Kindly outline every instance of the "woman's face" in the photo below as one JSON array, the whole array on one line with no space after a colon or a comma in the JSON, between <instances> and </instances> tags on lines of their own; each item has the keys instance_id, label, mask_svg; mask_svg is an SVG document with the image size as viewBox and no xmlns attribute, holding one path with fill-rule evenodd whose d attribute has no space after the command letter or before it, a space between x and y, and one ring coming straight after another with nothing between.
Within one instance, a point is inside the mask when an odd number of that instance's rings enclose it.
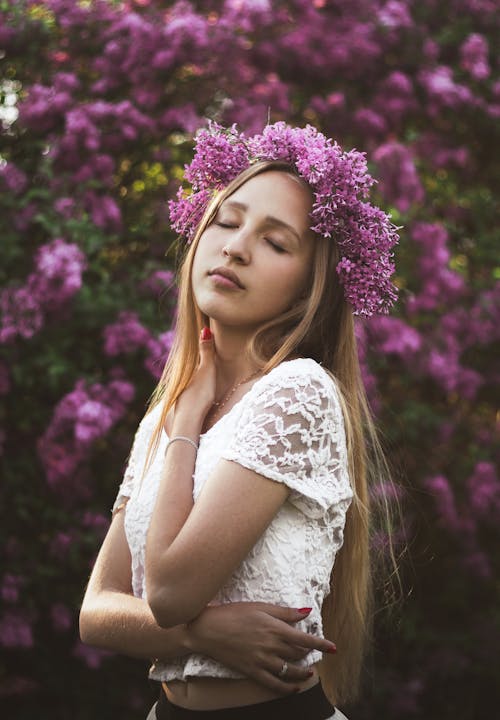
<instances>
[{"instance_id":1,"label":"woman's face","mask_svg":"<svg viewBox=\"0 0 500 720\"><path fill-rule=\"evenodd\" d=\"M314 240L309 227L312 202L309 191L297 180L283 172L272 170L253 176L222 203L214 220L201 236L195 254L192 271L192 281L195 300L201 312L221 324L251 330L289 309L306 289L313 256Z\"/></svg>"}]
</instances>

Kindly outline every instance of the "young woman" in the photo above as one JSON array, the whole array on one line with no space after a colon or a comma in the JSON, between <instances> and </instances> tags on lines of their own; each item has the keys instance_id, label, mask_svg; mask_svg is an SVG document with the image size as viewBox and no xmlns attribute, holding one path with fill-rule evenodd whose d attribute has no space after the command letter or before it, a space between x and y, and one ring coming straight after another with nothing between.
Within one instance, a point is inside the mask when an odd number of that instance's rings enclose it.
<instances>
[{"instance_id":1,"label":"young woman","mask_svg":"<svg viewBox=\"0 0 500 720\"><path fill-rule=\"evenodd\" d=\"M365 200L371 182L361 153L346 153L313 128L299 129L278 122L251 139L215 125L198 135L195 158L185 173L194 191L187 196L181 191L170 207L173 226L190 241L181 270L176 340L148 412L139 427L115 507L114 517L90 580L80 616L83 641L141 657L155 658L149 676L161 683L160 697L148 718L305 718L309 720L344 717L332 703L343 702L355 694L366 635L369 588L369 481L382 478L386 470L365 397L357 358L353 315L386 311L396 297L391 250L398 238L386 215Z\"/></svg>"}]
</instances>

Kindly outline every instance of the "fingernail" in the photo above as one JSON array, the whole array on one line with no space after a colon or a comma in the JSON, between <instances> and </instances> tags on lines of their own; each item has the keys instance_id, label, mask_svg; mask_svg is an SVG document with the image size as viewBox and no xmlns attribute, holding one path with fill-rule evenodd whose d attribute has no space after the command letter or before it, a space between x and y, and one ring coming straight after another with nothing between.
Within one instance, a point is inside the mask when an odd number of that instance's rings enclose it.
<instances>
[{"instance_id":1,"label":"fingernail","mask_svg":"<svg viewBox=\"0 0 500 720\"><path fill-rule=\"evenodd\" d=\"M299 608L298 611L299 613L305 615L309 614L312 610L312 608L310 607Z\"/></svg>"},{"instance_id":2,"label":"fingernail","mask_svg":"<svg viewBox=\"0 0 500 720\"><path fill-rule=\"evenodd\" d=\"M202 328L200 335L201 340L204 341L209 340L212 338L212 334L210 330L210 328L206 326Z\"/></svg>"},{"instance_id":3,"label":"fingernail","mask_svg":"<svg viewBox=\"0 0 500 720\"><path fill-rule=\"evenodd\" d=\"M325 651L328 653L329 653L333 654L337 652L337 648L335 644L333 644Z\"/></svg>"},{"instance_id":4,"label":"fingernail","mask_svg":"<svg viewBox=\"0 0 500 720\"><path fill-rule=\"evenodd\" d=\"M313 670L309 670L307 674L308 674L308 677L312 677L314 675L314 671Z\"/></svg>"}]
</instances>

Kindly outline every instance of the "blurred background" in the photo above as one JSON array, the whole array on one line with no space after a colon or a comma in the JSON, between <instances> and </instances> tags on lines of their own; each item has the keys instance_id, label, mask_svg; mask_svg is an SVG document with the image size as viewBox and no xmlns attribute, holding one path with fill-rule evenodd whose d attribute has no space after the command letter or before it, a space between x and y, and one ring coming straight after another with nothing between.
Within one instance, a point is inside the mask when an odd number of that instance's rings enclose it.
<instances>
[{"instance_id":1,"label":"blurred background","mask_svg":"<svg viewBox=\"0 0 500 720\"><path fill-rule=\"evenodd\" d=\"M192 134L210 118L257 133L269 119L313 124L346 147L365 151L376 178L375 199L402 228L396 259L400 301L391 315L357 322L357 332L365 382L401 492L407 543L400 545L404 598L390 613L379 590L374 642L359 703L344 710L352 720L390 719L465 720L495 716L500 699L499 640L500 485L494 442L500 318L498 210L500 90L498 50L500 16L496 0L227 0L200 2L82 0L0 1L0 246L0 459L1 463L0 696L6 718L144 718L154 696L146 680L147 664L84 647L78 639L78 610L91 566L110 520L109 514L137 426L169 351L176 296L172 283L175 255L166 209L192 151ZM380 534L373 539L382 550L386 541Z\"/></svg>"}]
</instances>

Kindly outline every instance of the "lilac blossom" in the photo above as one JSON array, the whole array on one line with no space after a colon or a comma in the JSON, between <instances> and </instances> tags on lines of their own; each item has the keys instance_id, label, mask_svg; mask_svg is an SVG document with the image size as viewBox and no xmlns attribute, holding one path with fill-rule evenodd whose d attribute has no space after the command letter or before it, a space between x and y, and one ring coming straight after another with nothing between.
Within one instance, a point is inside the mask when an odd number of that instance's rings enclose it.
<instances>
[{"instance_id":1,"label":"lilac blossom","mask_svg":"<svg viewBox=\"0 0 500 720\"><path fill-rule=\"evenodd\" d=\"M34 296L37 297L46 310L58 308L77 293L82 285L82 275L87 265L83 252L74 243L67 243L63 238L56 238L51 242L39 248L35 256L35 273L29 278L28 285L32 290Z\"/></svg>"},{"instance_id":2,"label":"lilac blossom","mask_svg":"<svg viewBox=\"0 0 500 720\"><path fill-rule=\"evenodd\" d=\"M44 313L39 299L28 288L5 288L0 295L0 344L10 343L18 336L29 339L39 332L43 325L44 319Z\"/></svg>"},{"instance_id":3,"label":"lilac blossom","mask_svg":"<svg viewBox=\"0 0 500 720\"><path fill-rule=\"evenodd\" d=\"M107 434L110 429L123 415L127 406L134 396L134 387L126 381L115 379L107 385L98 384L88 385L82 380L78 381L73 391L64 397L57 405L50 423L38 442L38 452L45 471L48 484L55 490L64 490L74 475L79 472L88 459L94 442ZM76 489L74 483L70 489Z\"/></svg>"},{"instance_id":4,"label":"lilac blossom","mask_svg":"<svg viewBox=\"0 0 500 720\"><path fill-rule=\"evenodd\" d=\"M185 167L185 178L192 186L192 194L186 194L181 187L176 199L169 202L171 225L190 242L212 193L224 187L254 162L269 160L280 160L293 166L309 185L313 193L313 206L311 214L311 228L315 233L334 240L338 243L341 257L336 269L346 300L353 306L353 313L368 316L377 313L387 313L397 297L397 288L389 281L394 269L392 248L398 241L397 230L385 213L367 201L369 190L375 181L368 173L365 155L354 150L345 153L338 145L309 125L304 128L294 128L281 121L264 128L263 132L248 138L234 127L224 128L214 122L197 134L193 161Z\"/></svg>"},{"instance_id":5,"label":"lilac blossom","mask_svg":"<svg viewBox=\"0 0 500 720\"><path fill-rule=\"evenodd\" d=\"M85 645L78 640L73 650L73 655L84 663L89 669L98 669L101 665L104 659L113 655L110 651L100 649L87 645Z\"/></svg>"},{"instance_id":6,"label":"lilac blossom","mask_svg":"<svg viewBox=\"0 0 500 720\"><path fill-rule=\"evenodd\" d=\"M447 246L448 234L445 228L437 223L415 223L411 233L412 238L420 248L420 256L418 260L419 273L423 281L421 291L418 296L409 300L408 307L412 313L418 310L431 310L444 303L448 303L461 297L464 292L464 280L457 272L447 268L450 260L450 253Z\"/></svg>"},{"instance_id":7,"label":"lilac blossom","mask_svg":"<svg viewBox=\"0 0 500 720\"><path fill-rule=\"evenodd\" d=\"M20 576L8 573L3 576L0 588L0 595L5 603L17 603L19 596L19 592L25 582L23 578Z\"/></svg>"},{"instance_id":8,"label":"lilac blossom","mask_svg":"<svg viewBox=\"0 0 500 720\"><path fill-rule=\"evenodd\" d=\"M469 88L455 81L453 75L452 68L442 65L430 70L422 70L419 75L419 79L422 86L428 95L429 101L428 109L432 117L436 115L441 107L446 107L452 109L456 109L466 104L474 104L475 100L473 94Z\"/></svg>"},{"instance_id":9,"label":"lilac blossom","mask_svg":"<svg viewBox=\"0 0 500 720\"><path fill-rule=\"evenodd\" d=\"M170 330L162 333L156 338L151 338L147 345L147 355L144 366L156 380L160 378L165 364L173 344L174 340L174 331Z\"/></svg>"},{"instance_id":10,"label":"lilac blossom","mask_svg":"<svg viewBox=\"0 0 500 720\"><path fill-rule=\"evenodd\" d=\"M455 532L459 530L462 526L453 491L447 478L441 474L428 478L424 481L424 485L433 497L438 515L442 524L449 529Z\"/></svg>"},{"instance_id":11,"label":"lilac blossom","mask_svg":"<svg viewBox=\"0 0 500 720\"><path fill-rule=\"evenodd\" d=\"M378 21L384 26L392 30L394 29L409 28L413 26L413 21L408 7L408 3L400 0L388 0L381 8L378 12Z\"/></svg>"},{"instance_id":12,"label":"lilac blossom","mask_svg":"<svg viewBox=\"0 0 500 720\"><path fill-rule=\"evenodd\" d=\"M0 187L16 195L23 193L28 184L28 179L25 173L11 162L0 162Z\"/></svg>"},{"instance_id":13,"label":"lilac blossom","mask_svg":"<svg viewBox=\"0 0 500 720\"><path fill-rule=\"evenodd\" d=\"M106 326L103 331L104 339L104 351L107 356L115 356L121 354L127 354L146 346L151 337L150 333L140 322L136 312L121 311L116 322Z\"/></svg>"},{"instance_id":14,"label":"lilac blossom","mask_svg":"<svg viewBox=\"0 0 500 720\"><path fill-rule=\"evenodd\" d=\"M394 204L396 208L402 212L406 212L413 204L421 203L424 197L424 191L417 172L412 155L408 148L400 143L394 141L390 141L378 147L373 156L377 164L380 177L380 189L386 200Z\"/></svg>"},{"instance_id":15,"label":"lilac blossom","mask_svg":"<svg viewBox=\"0 0 500 720\"><path fill-rule=\"evenodd\" d=\"M0 645L6 648L29 648L33 646L34 642L32 624L21 610L7 610L0 618Z\"/></svg>"},{"instance_id":16,"label":"lilac blossom","mask_svg":"<svg viewBox=\"0 0 500 720\"><path fill-rule=\"evenodd\" d=\"M73 617L68 607L62 603L58 602L53 604L50 609L50 614L52 626L56 632L64 632L70 629L73 623Z\"/></svg>"},{"instance_id":17,"label":"lilac blossom","mask_svg":"<svg viewBox=\"0 0 500 720\"><path fill-rule=\"evenodd\" d=\"M482 80L488 77L491 71L488 60L488 43L485 37L477 33L471 33L463 43L460 49L460 59L462 68L468 72L475 80Z\"/></svg>"},{"instance_id":18,"label":"lilac blossom","mask_svg":"<svg viewBox=\"0 0 500 720\"><path fill-rule=\"evenodd\" d=\"M169 270L156 270L147 278L141 283L141 289L146 292L156 296L166 291L167 290L176 294L175 280L175 276L173 272Z\"/></svg>"},{"instance_id":19,"label":"lilac blossom","mask_svg":"<svg viewBox=\"0 0 500 720\"><path fill-rule=\"evenodd\" d=\"M370 325L370 337L372 338L377 350L385 354L392 354L399 355L405 362L409 361L419 352L422 347L422 338L419 332L399 318L379 316L373 319Z\"/></svg>"},{"instance_id":20,"label":"lilac blossom","mask_svg":"<svg viewBox=\"0 0 500 720\"><path fill-rule=\"evenodd\" d=\"M478 517L489 518L497 522L500 516L500 480L493 463L484 461L480 461L476 465L472 474L467 480L467 488L469 496L470 507Z\"/></svg>"}]
</instances>

